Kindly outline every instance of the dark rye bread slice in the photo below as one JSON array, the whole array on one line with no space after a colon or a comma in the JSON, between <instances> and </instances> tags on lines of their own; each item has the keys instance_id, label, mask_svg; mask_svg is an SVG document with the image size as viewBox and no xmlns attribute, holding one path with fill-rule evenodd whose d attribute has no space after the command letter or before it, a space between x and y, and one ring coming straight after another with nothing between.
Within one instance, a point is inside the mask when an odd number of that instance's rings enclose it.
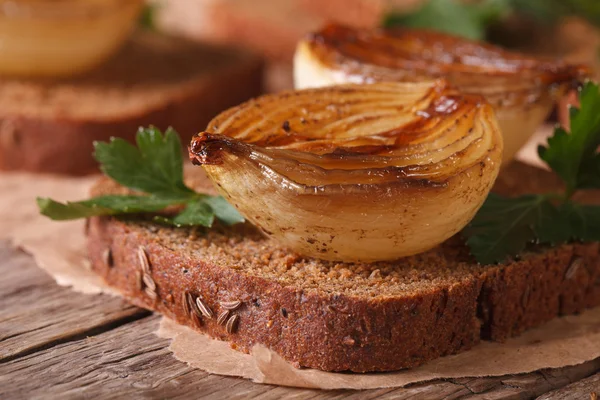
<instances>
[{"instance_id":1,"label":"dark rye bread slice","mask_svg":"<svg viewBox=\"0 0 600 400\"><path fill-rule=\"evenodd\" d=\"M350 264L304 259L268 240L248 224L231 228L216 227L210 230L166 228L139 219L92 218L87 229L89 253L95 271L134 304L156 311L218 339L230 341L234 348L248 352L255 343L262 343L296 365L334 371L386 371L416 366L438 357L467 350L482 339L502 340L561 315L575 313L600 304L600 264L598 243L566 245L554 248L533 248L516 261L500 266L480 266L473 262L458 237L428 252L393 262L370 264ZM557 179L547 172L520 164L514 164L503 170L496 188L499 192L514 194L557 189ZM214 313L214 317L191 318L182 297L186 293L198 298ZM240 300L243 304L230 315L238 315L237 326L220 325L216 317L226 310L220 303ZM139 258L140 248L147 257L157 296L154 300L142 279L142 268ZM94 190L95 194L124 191L105 178ZM211 186L196 168L193 185L201 189ZM590 200L600 201L600 194L595 192Z\"/></svg>"},{"instance_id":2,"label":"dark rye bread slice","mask_svg":"<svg viewBox=\"0 0 600 400\"><path fill-rule=\"evenodd\" d=\"M179 131L184 142L207 125L210 119L222 110L258 95L262 88L262 62L256 56L229 48L201 44L176 37L138 31L116 56L93 71L80 76L55 80L31 80L0 78L0 170L23 170L41 172L84 174L96 170L97 166L91 155L93 140L107 141L111 136L122 137L132 141L139 126L153 125L163 129L172 126Z\"/></svg>"}]
</instances>

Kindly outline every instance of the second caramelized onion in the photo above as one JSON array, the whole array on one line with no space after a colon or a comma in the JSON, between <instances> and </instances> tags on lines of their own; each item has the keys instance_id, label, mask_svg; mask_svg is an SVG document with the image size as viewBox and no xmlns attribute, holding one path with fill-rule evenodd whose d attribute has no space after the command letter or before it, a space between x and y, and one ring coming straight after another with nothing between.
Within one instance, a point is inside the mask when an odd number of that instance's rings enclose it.
<instances>
[{"instance_id":1,"label":"second caramelized onion","mask_svg":"<svg viewBox=\"0 0 600 400\"><path fill-rule=\"evenodd\" d=\"M504 161L510 160L547 117L556 101L574 85L590 75L589 68L579 65L572 65L560 60L544 60L518 53L510 52L494 46L432 31L395 28L390 30L374 29L358 29L331 24L300 42L296 52L294 70L296 88L300 89L344 83L369 83L385 81L407 82L444 78L464 93L483 95L494 107L504 137L505 147Z\"/></svg>"},{"instance_id":2,"label":"second caramelized onion","mask_svg":"<svg viewBox=\"0 0 600 400\"><path fill-rule=\"evenodd\" d=\"M221 192L244 216L270 236L301 254L330 260L367 261L389 260L421 252L433 247L455 234L467 224L484 201L499 171L503 144L492 108L481 96L463 95L450 88L444 80L415 83L382 83L371 85L345 85L264 96L226 111L214 119L205 131L193 137L189 155L196 164L201 164Z\"/></svg>"}]
</instances>

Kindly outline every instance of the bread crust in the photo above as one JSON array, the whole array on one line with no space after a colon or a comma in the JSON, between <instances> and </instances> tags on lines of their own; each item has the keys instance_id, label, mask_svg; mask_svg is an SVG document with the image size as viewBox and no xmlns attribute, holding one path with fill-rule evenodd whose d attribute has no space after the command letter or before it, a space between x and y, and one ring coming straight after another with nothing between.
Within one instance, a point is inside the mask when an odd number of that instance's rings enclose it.
<instances>
[{"instance_id":1,"label":"bread crust","mask_svg":"<svg viewBox=\"0 0 600 400\"><path fill-rule=\"evenodd\" d=\"M221 340L229 340L234 348L248 352L256 342L267 346L295 365L333 371L353 371L357 372L393 370L419 365L428 360L469 348L478 341L479 323L476 317L475 300L479 291L479 283L476 279L468 280L449 288L442 288L415 298L400 296L396 298L368 301L343 295L322 296L279 284L275 281L241 274L232 268L222 268L207 260L191 259L156 242L139 226L111 218L92 218L89 226L88 247L93 269L111 286L116 288L134 305L157 311L183 324ZM187 313L181 294L187 291L199 297L217 314L223 310L218 302L241 300L243 305L234 312L240 317L236 333L228 334L224 326L218 325L216 319L202 318L202 324L197 326ZM148 296L138 284L138 252L141 247L146 251L157 288L157 302ZM112 253L112 268L103 262L103 254L109 247Z\"/></svg>"},{"instance_id":2,"label":"bread crust","mask_svg":"<svg viewBox=\"0 0 600 400\"><path fill-rule=\"evenodd\" d=\"M232 54L230 63L208 73L199 64L197 77L191 77L190 69L187 65L185 76L179 76L177 67L173 67L171 78L164 76L164 72L156 73L165 81L152 82L152 78L148 78L144 89L160 100L151 102L146 106L123 110L116 110L97 116L75 116L68 113L23 113L16 110L0 112L0 170L18 170L79 175L97 171L97 163L92 157L94 141L108 141L113 135L133 142L138 127L152 125L164 129L173 125L181 135L183 144L187 144L192 135L205 128L210 119L224 109L237 104L257 95L262 91L262 63L258 57L229 50L227 54ZM78 91L85 91L99 74L94 70L89 78L85 76L53 83L32 81L27 82L28 88L40 93L74 87ZM128 96L128 85L137 84L132 76L140 68L154 68L150 65L124 66L117 65L114 69L125 71L122 76L115 76L114 89L123 92L123 97ZM115 64L132 62L133 56L122 55L111 61ZM152 38L145 34L143 46L151 46ZM163 42L184 40L160 37L161 46L166 46ZM16 82L0 81L0 90L2 85L20 84ZM197 45L186 43L184 52ZM166 61L160 68L164 71L169 66ZM143 95L137 94L139 101L143 102ZM131 46L138 45L135 37ZM131 51L126 48L123 52Z\"/></svg>"},{"instance_id":3,"label":"bread crust","mask_svg":"<svg viewBox=\"0 0 600 400\"><path fill-rule=\"evenodd\" d=\"M470 272L451 282L429 286L419 291L399 291L393 295L377 297L328 293L324 290L304 290L296 286L246 273L239 266L227 264L230 259L220 255L218 248L210 257L201 258L180 249L189 245L179 242L165 242L151 225L138 221L104 217L91 218L88 228L88 250L94 271L135 305L157 311L183 324L221 340L229 341L233 348L248 352L257 343L265 345L296 366L332 371L388 371L417 366L438 357L467 350L482 339L503 340L558 316L580 312L586 308L600 305L600 260L598 243L565 245L549 249L535 249L523 256L522 260L498 266L468 266ZM556 180L547 173L518 164L506 170L498 185L501 191L509 190L518 191L509 181L523 182L522 177L539 178L537 186L552 186ZM182 298L187 292L198 298L215 313L214 318L191 318ZM230 332L217 322L217 316L225 310L219 302L242 301L242 305L232 313L238 316L237 327ZM147 257L151 276L156 286L156 299L141 282L139 254L141 248ZM255 257L269 256L268 249L257 247ZM205 246L219 246L208 239ZM448 266L440 265L440 274ZM434 251L430 262L436 262Z\"/></svg>"}]
</instances>

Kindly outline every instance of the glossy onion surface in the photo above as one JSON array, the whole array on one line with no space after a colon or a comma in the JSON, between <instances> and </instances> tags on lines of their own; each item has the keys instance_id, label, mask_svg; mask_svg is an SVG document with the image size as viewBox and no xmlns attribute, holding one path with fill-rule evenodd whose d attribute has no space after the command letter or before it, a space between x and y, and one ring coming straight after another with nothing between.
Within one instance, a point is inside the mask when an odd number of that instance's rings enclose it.
<instances>
[{"instance_id":1,"label":"glossy onion surface","mask_svg":"<svg viewBox=\"0 0 600 400\"><path fill-rule=\"evenodd\" d=\"M401 29L383 30L356 29L337 25L329 25L299 43L295 58L294 72L296 89L302 89L344 83L369 83L383 81L398 81L403 82L429 80L435 78L445 78L465 93L483 95L495 108L498 121L504 136L505 148L504 161L510 160L548 116L557 99L590 74L589 69L583 66L569 64L559 60L542 60L482 43L430 31Z\"/></svg>"},{"instance_id":2,"label":"glossy onion surface","mask_svg":"<svg viewBox=\"0 0 600 400\"><path fill-rule=\"evenodd\" d=\"M215 118L206 130L193 138L190 148L190 157L195 164L202 165L221 193L250 221L284 245L304 255L330 260L367 261L389 260L421 252L433 247L452 236L465 226L482 204L498 174L501 161L502 139L492 108L481 96L463 95L450 88L444 80L416 83L381 83L370 85L343 85L264 96L228 110Z\"/></svg>"},{"instance_id":3,"label":"glossy onion surface","mask_svg":"<svg viewBox=\"0 0 600 400\"><path fill-rule=\"evenodd\" d=\"M23 77L62 77L85 72L102 63L119 49L135 27L140 13L144 4L144 0L21 0L17 1L0 0L0 74Z\"/></svg>"}]
</instances>

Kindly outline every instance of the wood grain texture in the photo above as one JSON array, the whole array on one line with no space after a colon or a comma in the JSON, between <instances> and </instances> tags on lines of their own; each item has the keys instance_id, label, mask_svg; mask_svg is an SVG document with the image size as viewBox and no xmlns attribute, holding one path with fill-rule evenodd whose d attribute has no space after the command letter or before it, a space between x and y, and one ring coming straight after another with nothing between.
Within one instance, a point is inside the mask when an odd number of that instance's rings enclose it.
<instances>
[{"instance_id":1,"label":"wood grain texture","mask_svg":"<svg viewBox=\"0 0 600 400\"><path fill-rule=\"evenodd\" d=\"M1 275L0 290L0 362L47 347L53 343L61 342L73 337L92 334L149 314L147 311L129 305L120 299L101 295L89 296L71 292L67 289L57 286L52 279L33 264L31 257L22 252L9 249L7 241L0 244Z\"/></svg>"},{"instance_id":2,"label":"wood grain texture","mask_svg":"<svg viewBox=\"0 0 600 400\"><path fill-rule=\"evenodd\" d=\"M559 400L584 399L597 400L600 396L600 373L596 373L596 374L566 386L560 389L550 392L539 397L538 400Z\"/></svg>"},{"instance_id":3,"label":"wood grain texture","mask_svg":"<svg viewBox=\"0 0 600 400\"><path fill-rule=\"evenodd\" d=\"M582 365L515 376L484 378L469 378L420 384L401 389L383 389L367 391L321 391L260 385L241 379L212 375L191 368L173 358L167 347L169 342L154 335L159 318L107 296L91 296L81 295L55 285L49 277L35 266L30 256L8 247L7 242L0 242L0 272L4 278L0 282L0 398L62 399L159 398L181 399L194 398L223 399L241 399L251 398L272 399L530 399L544 395L543 399L562 399L581 398L586 400L599 383L600 359Z\"/></svg>"}]
</instances>

